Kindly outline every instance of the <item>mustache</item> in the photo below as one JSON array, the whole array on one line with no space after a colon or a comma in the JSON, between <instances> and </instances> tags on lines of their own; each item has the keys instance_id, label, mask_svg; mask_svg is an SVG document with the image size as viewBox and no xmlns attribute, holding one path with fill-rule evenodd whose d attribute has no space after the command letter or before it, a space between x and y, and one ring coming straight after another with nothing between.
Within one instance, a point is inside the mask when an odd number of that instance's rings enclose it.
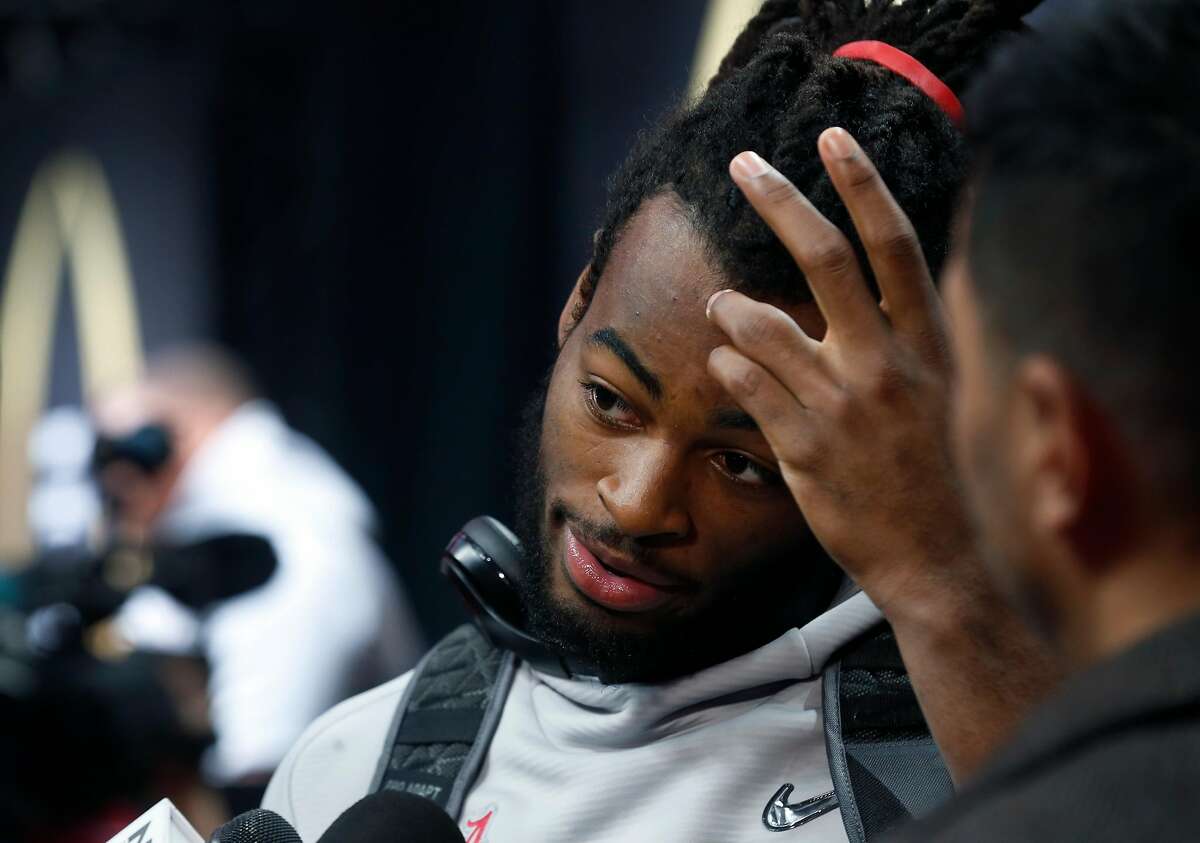
<instances>
[{"instance_id":1,"label":"mustache","mask_svg":"<svg viewBox=\"0 0 1200 843\"><path fill-rule=\"evenodd\" d=\"M640 562L647 562L645 549L637 545L634 540L612 525L603 525L593 522L572 510L562 500L555 500L550 507L551 522L570 522L580 528L581 538L589 538L612 549L635 559Z\"/></svg>"},{"instance_id":2,"label":"mustache","mask_svg":"<svg viewBox=\"0 0 1200 843\"><path fill-rule=\"evenodd\" d=\"M614 525L607 525L594 522L571 509L563 501L556 499L549 508L551 523L570 523L572 530L580 539L601 545L648 568L676 579L689 588L698 588L698 583L686 574L660 564L652 552L637 540L624 533Z\"/></svg>"}]
</instances>

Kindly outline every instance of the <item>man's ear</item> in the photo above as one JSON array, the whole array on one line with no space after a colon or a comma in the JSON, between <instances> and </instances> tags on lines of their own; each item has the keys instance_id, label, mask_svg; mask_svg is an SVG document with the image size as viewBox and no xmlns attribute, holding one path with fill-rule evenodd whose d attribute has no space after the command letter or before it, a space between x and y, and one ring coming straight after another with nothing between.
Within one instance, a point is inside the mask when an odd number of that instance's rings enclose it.
<instances>
[{"instance_id":1,"label":"man's ear","mask_svg":"<svg viewBox=\"0 0 1200 843\"><path fill-rule=\"evenodd\" d=\"M583 285L589 273L591 264L589 263L583 269L576 281L560 315L558 323L557 338L558 349L562 348L584 310L586 306L583 291Z\"/></svg>"},{"instance_id":2,"label":"man's ear","mask_svg":"<svg viewBox=\"0 0 1200 843\"><path fill-rule=\"evenodd\" d=\"M1055 360L1039 355L1019 361L1013 380L1015 407L1013 422L1016 427L1014 445L1018 488L1028 495L1027 506L1033 529L1039 533L1061 535L1070 532L1081 515L1087 495L1090 468L1085 434L1082 430L1076 388L1063 368Z\"/></svg>"},{"instance_id":3,"label":"man's ear","mask_svg":"<svg viewBox=\"0 0 1200 843\"><path fill-rule=\"evenodd\" d=\"M1044 537L1070 545L1074 556L1094 571L1104 567L1134 541L1142 525L1144 501L1138 496L1142 483L1130 449L1108 414L1059 363L1042 355L1021 362L1014 380L1018 403L1016 447L1018 470L1025 475L1016 486L1030 496L1027 503L1032 529Z\"/></svg>"}]
</instances>

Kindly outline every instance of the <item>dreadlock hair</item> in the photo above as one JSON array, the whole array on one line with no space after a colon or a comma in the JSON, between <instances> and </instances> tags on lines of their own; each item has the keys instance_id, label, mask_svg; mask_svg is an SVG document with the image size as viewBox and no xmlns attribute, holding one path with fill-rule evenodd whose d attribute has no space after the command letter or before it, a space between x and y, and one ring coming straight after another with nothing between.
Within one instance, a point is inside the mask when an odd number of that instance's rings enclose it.
<instances>
[{"instance_id":1,"label":"dreadlock hair","mask_svg":"<svg viewBox=\"0 0 1200 843\"><path fill-rule=\"evenodd\" d=\"M1021 18L1038 0L768 0L738 38L700 99L668 115L656 128L644 134L611 181L603 224L595 239L593 257L581 284L582 302L575 318L582 317L624 226L646 200L662 194L675 194L713 259L735 286L759 297L786 302L811 301L811 294L793 260L727 175L730 160L742 150L755 150L789 178L826 217L845 231L862 256L862 248L816 152L816 139L825 128L838 125L851 132L878 168L902 208L909 214L935 272L948 250L950 219L968 160L963 137L937 105L906 79L872 62L832 57L833 50L852 40L881 40L910 53L959 94L989 51L999 41L1022 28Z\"/></svg>"}]
</instances>

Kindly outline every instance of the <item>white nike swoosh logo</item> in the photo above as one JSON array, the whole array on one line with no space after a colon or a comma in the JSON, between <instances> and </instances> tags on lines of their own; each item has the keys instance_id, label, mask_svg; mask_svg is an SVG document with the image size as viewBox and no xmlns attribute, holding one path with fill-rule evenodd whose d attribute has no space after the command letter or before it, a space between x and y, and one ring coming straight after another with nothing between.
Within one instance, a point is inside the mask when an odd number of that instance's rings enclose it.
<instances>
[{"instance_id":1,"label":"white nike swoosh logo","mask_svg":"<svg viewBox=\"0 0 1200 843\"><path fill-rule=\"evenodd\" d=\"M794 790L794 786L788 783L783 785L767 803L762 816L763 825L769 830L778 832L794 829L837 808L839 803L833 791L796 803L789 803L788 799Z\"/></svg>"}]
</instances>

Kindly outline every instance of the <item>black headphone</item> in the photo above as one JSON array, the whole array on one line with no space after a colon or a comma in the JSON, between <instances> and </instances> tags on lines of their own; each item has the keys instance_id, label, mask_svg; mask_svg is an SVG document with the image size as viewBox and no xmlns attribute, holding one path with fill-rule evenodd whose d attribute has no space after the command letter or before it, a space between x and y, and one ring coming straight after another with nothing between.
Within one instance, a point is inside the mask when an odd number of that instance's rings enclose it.
<instances>
[{"instance_id":1,"label":"black headphone","mask_svg":"<svg viewBox=\"0 0 1200 843\"><path fill-rule=\"evenodd\" d=\"M520 539L498 520L489 516L479 516L468 522L451 540L442 555L440 568L462 597L477 627L495 647L513 652L540 671L565 678L598 676L596 669L552 648L525 631L524 611L518 586L524 563L524 552Z\"/></svg>"}]
</instances>

